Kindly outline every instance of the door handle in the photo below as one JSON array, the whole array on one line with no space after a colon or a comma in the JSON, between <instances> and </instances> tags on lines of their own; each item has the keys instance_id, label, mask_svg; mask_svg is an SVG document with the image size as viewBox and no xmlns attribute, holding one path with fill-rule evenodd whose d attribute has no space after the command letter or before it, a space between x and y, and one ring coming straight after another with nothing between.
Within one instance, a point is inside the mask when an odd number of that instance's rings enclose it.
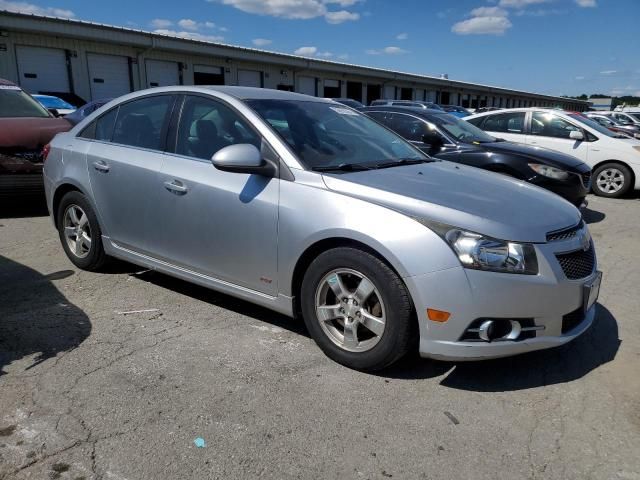
<instances>
[{"instance_id":1,"label":"door handle","mask_svg":"<svg viewBox=\"0 0 640 480\"><path fill-rule=\"evenodd\" d=\"M172 180L174 181L168 181L164 182L165 188L170 191L174 193L181 194L186 194L188 190L188 188L182 184L182 183L177 180Z\"/></svg>"},{"instance_id":2,"label":"door handle","mask_svg":"<svg viewBox=\"0 0 640 480\"><path fill-rule=\"evenodd\" d=\"M108 164L106 162L102 161L94 161L93 164L94 168L99 171L104 172L108 172L110 168Z\"/></svg>"}]
</instances>

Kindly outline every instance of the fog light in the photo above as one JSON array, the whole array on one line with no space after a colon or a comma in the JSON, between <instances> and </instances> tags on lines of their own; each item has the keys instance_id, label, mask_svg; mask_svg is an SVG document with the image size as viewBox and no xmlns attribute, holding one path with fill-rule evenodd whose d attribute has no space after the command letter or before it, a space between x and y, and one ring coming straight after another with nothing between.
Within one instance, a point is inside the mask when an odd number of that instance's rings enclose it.
<instances>
[{"instance_id":1,"label":"fog light","mask_svg":"<svg viewBox=\"0 0 640 480\"><path fill-rule=\"evenodd\" d=\"M449 312L428 308L427 311L427 315L429 319L430 320L436 322L443 323L447 321L450 317L451 314Z\"/></svg>"}]
</instances>

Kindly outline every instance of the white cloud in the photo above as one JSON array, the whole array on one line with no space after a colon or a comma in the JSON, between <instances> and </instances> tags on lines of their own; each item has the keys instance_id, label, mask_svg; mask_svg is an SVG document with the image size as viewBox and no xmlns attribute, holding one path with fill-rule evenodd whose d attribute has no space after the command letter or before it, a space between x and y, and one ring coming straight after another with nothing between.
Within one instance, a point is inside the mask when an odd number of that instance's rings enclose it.
<instances>
[{"instance_id":1,"label":"white cloud","mask_svg":"<svg viewBox=\"0 0 640 480\"><path fill-rule=\"evenodd\" d=\"M347 54L339 54L337 58L341 60L347 60L349 57L349 55Z\"/></svg>"},{"instance_id":2,"label":"white cloud","mask_svg":"<svg viewBox=\"0 0 640 480\"><path fill-rule=\"evenodd\" d=\"M208 21L203 23L206 28L213 29L216 27L216 24L213 22Z\"/></svg>"},{"instance_id":3,"label":"white cloud","mask_svg":"<svg viewBox=\"0 0 640 480\"><path fill-rule=\"evenodd\" d=\"M369 49L365 51L366 54L371 55L382 55L380 54L396 55L408 53L408 51L396 46L389 46L379 50L373 49Z\"/></svg>"},{"instance_id":4,"label":"white cloud","mask_svg":"<svg viewBox=\"0 0 640 480\"><path fill-rule=\"evenodd\" d=\"M498 7L479 7L470 12L471 18L458 22L452 26L451 31L460 35L503 35L505 31L512 27L512 23L508 18L508 13L505 9ZM509 2L522 1L532 1L530 0L500 0Z\"/></svg>"},{"instance_id":5,"label":"white cloud","mask_svg":"<svg viewBox=\"0 0 640 480\"><path fill-rule=\"evenodd\" d=\"M579 6L585 8L592 8L597 7L597 3L596 0L575 0L575 3Z\"/></svg>"},{"instance_id":6,"label":"white cloud","mask_svg":"<svg viewBox=\"0 0 640 480\"><path fill-rule=\"evenodd\" d=\"M178 31L167 29L155 29L154 33L171 36L200 41L218 43L223 41L225 37L213 35L207 35L196 32L186 31Z\"/></svg>"},{"instance_id":7,"label":"white cloud","mask_svg":"<svg viewBox=\"0 0 640 480\"><path fill-rule=\"evenodd\" d=\"M408 34L406 33L401 33L396 36L397 41L398 40L407 40L408 38Z\"/></svg>"},{"instance_id":8,"label":"white cloud","mask_svg":"<svg viewBox=\"0 0 640 480\"><path fill-rule=\"evenodd\" d=\"M618 72L616 71L618 70L603 70L605 71L601 71L600 74L605 75L612 75Z\"/></svg>"},{"instance_id":9,"label":"white cloud","mask_svg":"<svg viewBox=\"0 0 640 480\"><path fill-rule=\"evenodd\" d=\"M576 75L575 80L583 80L586 78L583 76L577 76Z\"/></svg>"},{"instance_id":10,"label":"white cloud","mask_svg":"<svg viewBox=\"0 0 640 480\"><path fill-rule=\"evenodd\" d=\"M310 19L320 17L324 17L327 22L333 24L337 24L346 21L352 21L360 19L360 14L344 10L334 11L329 11L327 7L333 5L345 8L354 5L364 0L206 0L209 2L214 2L228 5L245 12L254 14L271 16L288 19Z\"/></svg>"},{"instance_id":11,"label":"white cloud","mask_svg":"<svg viewBox=\"0 0 640 480\"><path fill-rule=\"evenodd\" d=\"M0 0L0 10L3 10L11 12L28 14L37 15L52 16L64 18L72 18L76 16L74 12L70 10L53 7L42 7L25 2L20 2Z\"/></svg>"},{"instance_id":12,"label":"white cloud","mask_svg":"<svg viewBox=\"0 0 640 480\"><path fill-rule=\"evenodd\" d=\"M361 16L357 13L349 12L345 10L340 11L332 12L326 12L325 17L326 21L331 24L337 24L342 23L346 21L357 21Z\"/></svg>"},{"instance_id":13,"label":"white cloud","mask_svg":"<svg viewBox=\"0 0 640 480\"><path fill-rule=\"evenodd\" d=\"M200 26L196 21L189 19L182 19L178 21L178 26L186 30L196 31L198 30Z\"/></svg>"},{"instance_id":14,"label":"white cloud","mask_svg":"<svg viewBox=\"0 0 640 480\"><path fill-rule=\"evenodd\" d=\"M272 40L261 38L257 38L252 40L252 43L257 46L261 47L269 45L272 43Z\"/></svg>"},{"instance_id":15,"label":"white cloud","mask_svg":"<svg viewBox=\"0 0 640 480\"><path fill-rule=\"evenodd\" d=\"M293 52L297 55L304 56L313 56L315 55L317 51L317 47L313 46L305 46L297 49Z\"/></svg>"},{"instance_id":16,"label":"white cloud","mask_svg":"<svg viewBox=\"0 0 640 480\"><path fill-rule=\"evenodd\" d=\"M498 4L500 7L521 9L531 5L546 3L553 1L554 0L500 0Z\"/></svg>"},{"instance_id":17,"label":"white cloud","mask_svg":"<svg viewBox=\"0 0 640 480\"><path fill-rule=\"evenodd\" d=\"M153 27L157 29L165 29L173 25L173 22L169 20L165 19L153 19L150 23L152 27Z\"/></svg>"},{"instance_id":18,"label":"white cloud","mask_svg":"<svg viewBox=\"0 0 640 480\"><path fill-rule=\"evenodd\" d=\"M334 56L334 54L330 52L326 51L325 52L321 52L316 55L319 57L326 58L330 58Z\"/></svg>"},{"instance_id":19,"label":"white cloud","mask_svg":"<svg viewBox=\"0 0 640 480\"><path fill-rule=\"evenodd\" d=\"M541 17L549 15L561 15L569 13L565 10L557 9L538 9L534 10L520 10L516 11L515 16L524 16Z\"/></svg>"}]
</instances>

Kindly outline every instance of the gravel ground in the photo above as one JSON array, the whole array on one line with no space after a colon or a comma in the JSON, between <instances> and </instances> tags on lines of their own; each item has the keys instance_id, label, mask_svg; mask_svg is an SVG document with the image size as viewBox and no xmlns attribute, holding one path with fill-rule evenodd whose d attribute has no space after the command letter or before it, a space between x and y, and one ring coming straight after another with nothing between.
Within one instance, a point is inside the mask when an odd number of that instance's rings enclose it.
<instances>
[{"instance_id":1,"label":"gravel ground","mask_svg":"<svg viewBox=\"0 0 640 480\"><path fill-rule=\"evenodd\" d=\"M503 360L469 364L445 363L411 358L378 375L358 373L331 362L320 352L299 322L226 296L121 262L100 274L79 271L67 260L42 205L2 199L0 221L0 479L237 479L388 479L611 479L640 480L640 255L640 198L619 200L592 198L587 213L604 277L596 323L584 336L562 348ZM198 449L193 440L203 438L205 446Z\"/></svg>"}]
</instances>

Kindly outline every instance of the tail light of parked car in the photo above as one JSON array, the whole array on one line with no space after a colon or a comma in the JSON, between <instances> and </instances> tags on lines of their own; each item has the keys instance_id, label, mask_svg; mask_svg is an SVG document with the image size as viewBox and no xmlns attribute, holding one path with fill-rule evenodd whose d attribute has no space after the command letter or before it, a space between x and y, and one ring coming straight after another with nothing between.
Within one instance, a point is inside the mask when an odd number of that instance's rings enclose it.
<instances>
[{"instance_id":1,"label":"tail light of parked car","mask_svg":"<svg viewBox=\"0 0 640 480\"><path fill-rule=\"evenodd\" d=\"M51 148L50 144L46 144L43 148L41 153L42 161L45 162L50 152Z\"/></svg>"}]
</instances>

